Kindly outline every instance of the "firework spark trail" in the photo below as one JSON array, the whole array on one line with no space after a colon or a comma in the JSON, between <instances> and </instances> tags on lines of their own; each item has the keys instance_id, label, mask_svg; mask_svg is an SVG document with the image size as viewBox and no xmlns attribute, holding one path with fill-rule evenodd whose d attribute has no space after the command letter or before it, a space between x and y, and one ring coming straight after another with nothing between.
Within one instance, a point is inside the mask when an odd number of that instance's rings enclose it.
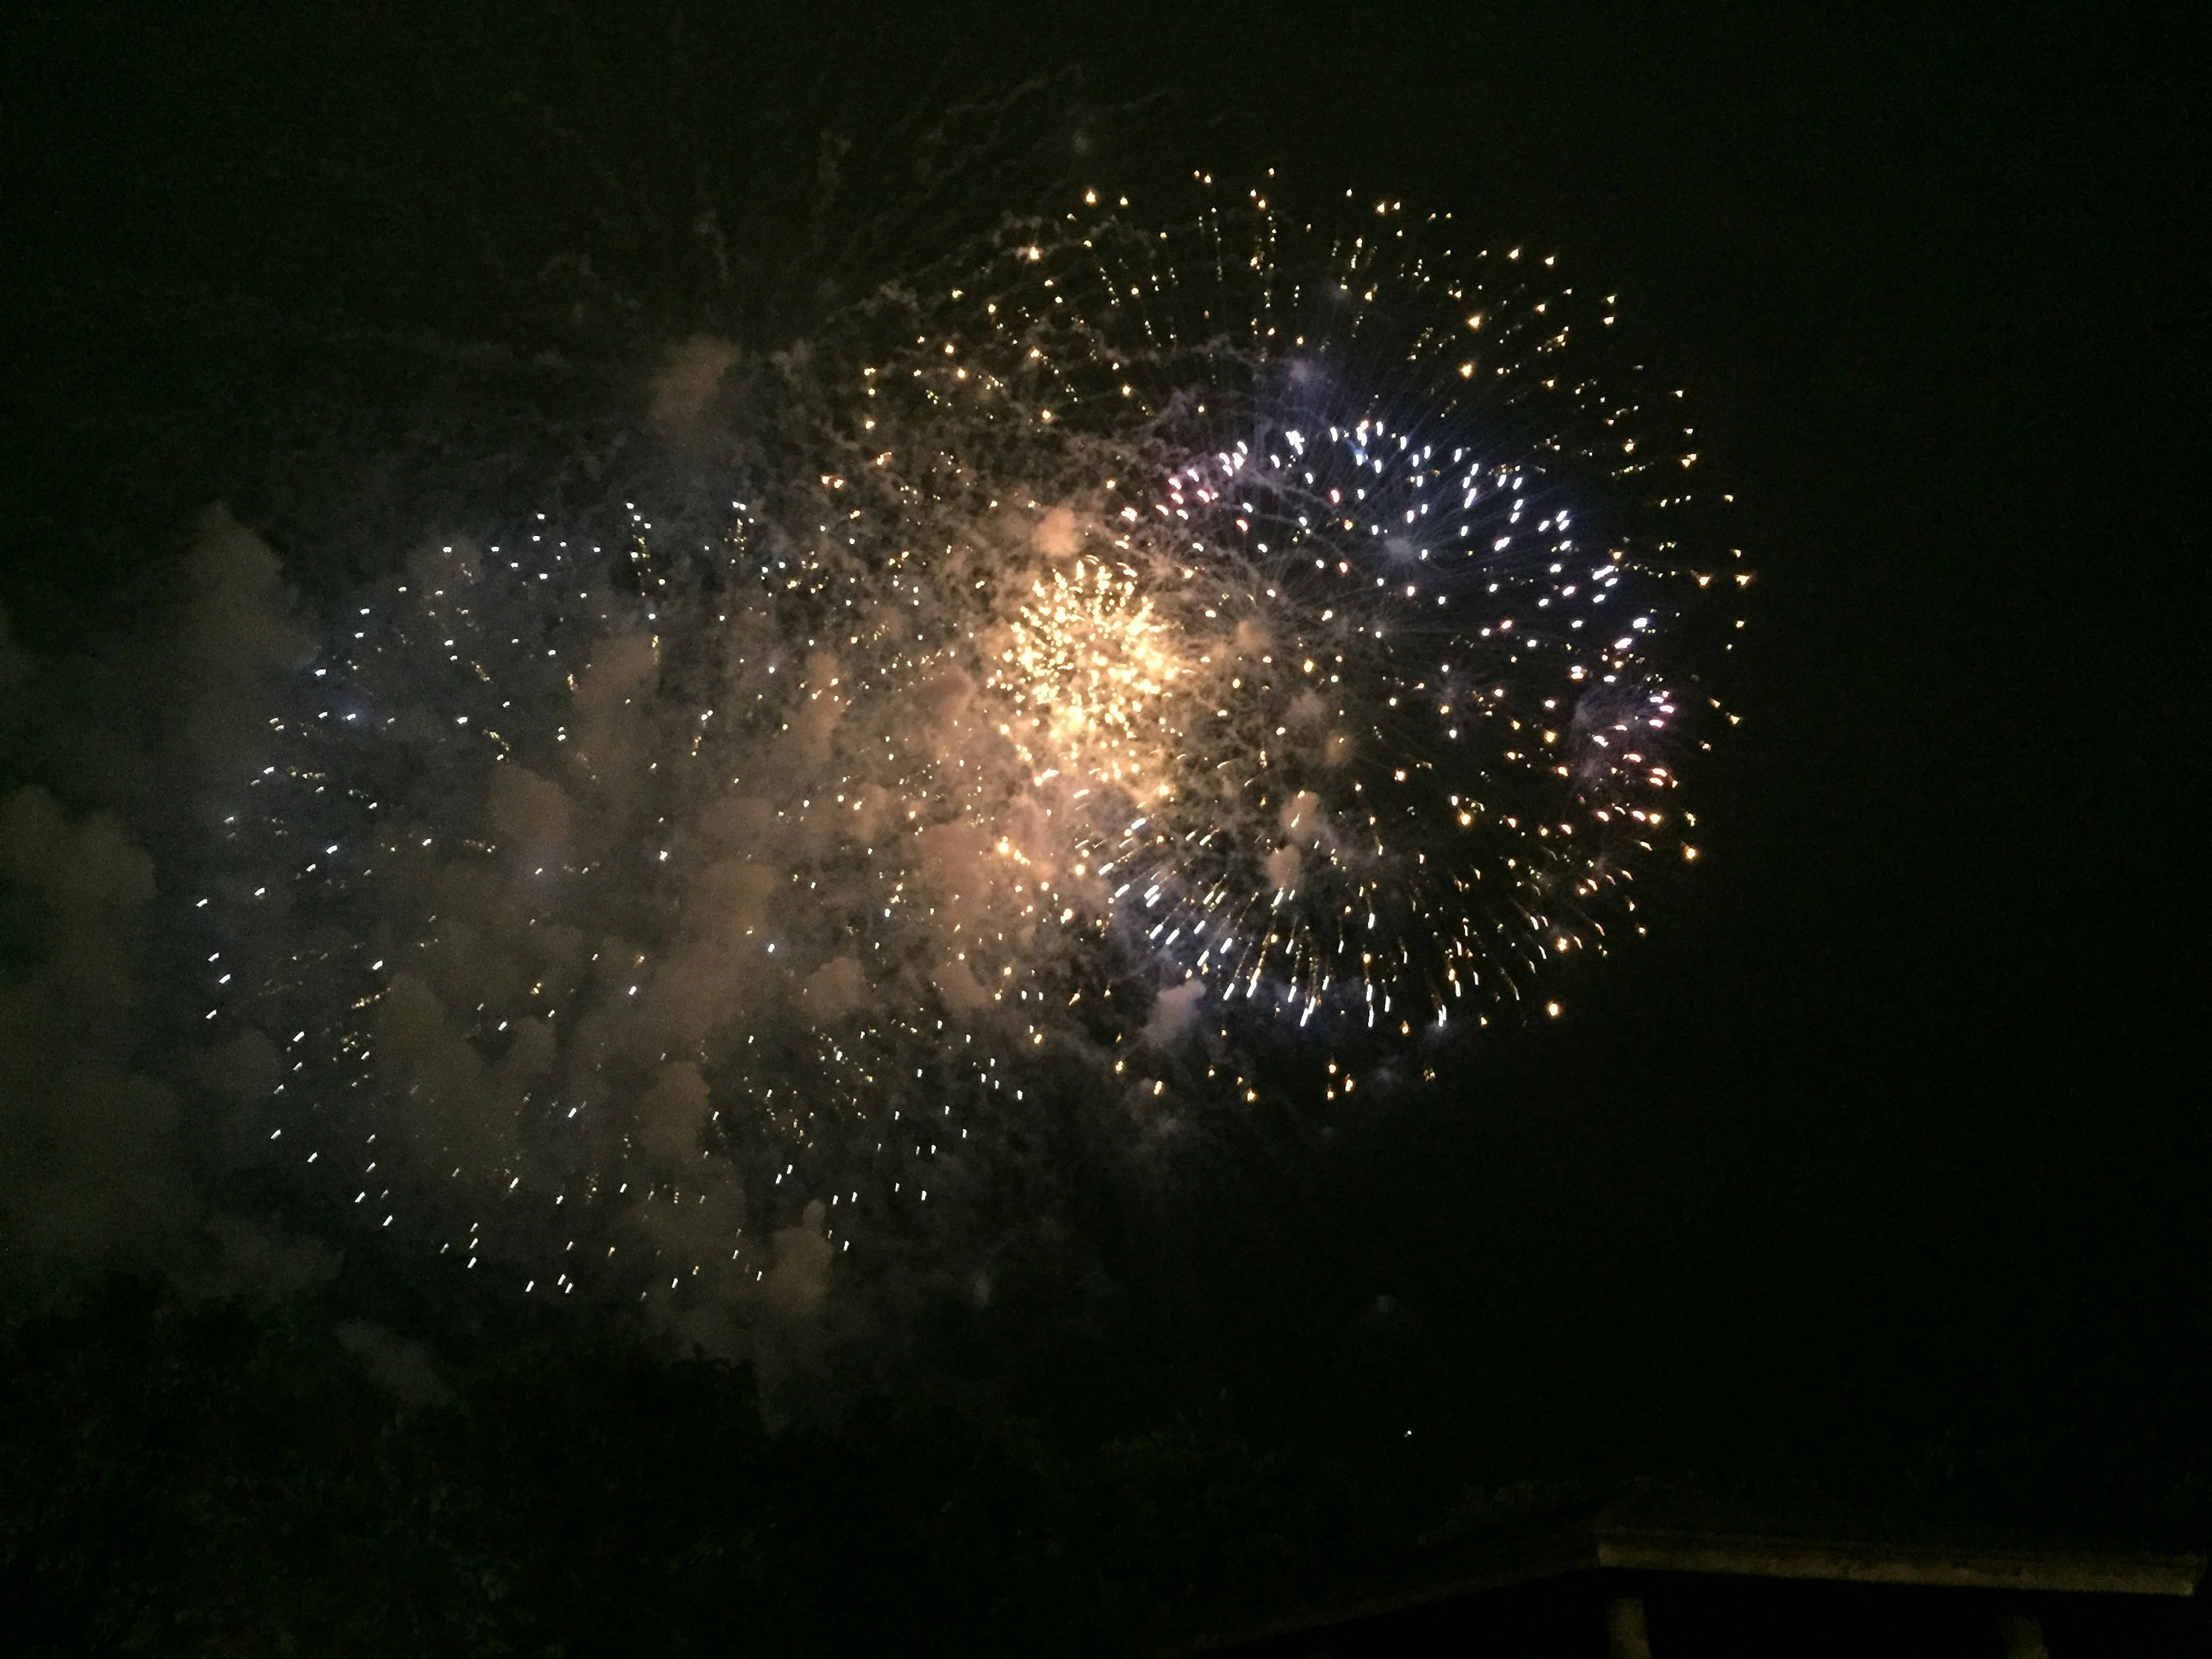
<instances>
[{"instance_id":1,"label":"firework spark trail","mask_svg":"<svg viewBox=\"0 0 2212 1659\"><path fill-rule=\"evenodd\" d=\"M1711 700L1667 659L1698 612L1740 585L1678 529L1694 453L1677 414L1594 379L1581 343L1615 315L1516 250L1453 257L1449 222L1408 222L1392 204L1317 231L1251 197L1161 231L1092 198L1060 220L1011 223L986 252L875 296L820 343L826 398L816 451L715 509L584 529L541 520L475 547L441 543L356 604L274 726L284 753L240 793L210 966L234 1072L258 1072L271 1152L368 1227L406 1224L538 1293L637 1296L678 1319L818 1300L834 1257L917 1250L969 1224L1034 1122L1079 1097L1119 1101L1136 1122L1258 1096L1254 1055L1302 1044L1325 1101L1379 1053L1533 995L1560 955L1604 947L1639 860L1693 856L1674 790Z\"/></svg>"}]
</instances>

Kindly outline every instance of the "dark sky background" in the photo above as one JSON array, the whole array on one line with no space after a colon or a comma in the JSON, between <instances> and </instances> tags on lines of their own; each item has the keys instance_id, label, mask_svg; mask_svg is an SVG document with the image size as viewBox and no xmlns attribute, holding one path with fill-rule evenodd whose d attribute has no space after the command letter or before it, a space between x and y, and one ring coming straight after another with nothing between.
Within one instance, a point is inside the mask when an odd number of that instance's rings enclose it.
<instances>
[{"instance_id":1,"label":"dark sky background","mask_svg":"<svg viewBox=\"0 0 2212 1659\"><path fill-rule=\"evenodd\" d=\"M763 340L805 308L808 270L848 277L930 234L927 204L855 244L806 244L824 127L850 136L846 197L897 198L872 171L946 110L1055 75L1041 98L1099 107L1099 172L1263 166L1454 209L1615 286L1738 496L1738 536L1760 576L1730 687L1746 716L1705 786L1705 860L1658 902L1651 939L1574 981L1567 1020L1490 1045L1436 1093L1337 1127L1218 1146L1159 1218L1114 1241L1115 1311L1075 1332L1013 1305L971 1352L1024 1411L1081 1424L1220 1408L1286 1445L1351 1444L1493 1483L1606 1472L1856 1467L1904 1504L1933 1461L2021 1457L2154 1487L2207 1472L2207 1153L2203 770L2206 331L2201 264L2183 252L2207 222L2206 28L2126 9L1580 7L1114 7L755 18L702 6L602 17L582 8L289 9L42 8L8 26L5 434L0 594L33 652L145 628L201 507L221 496L283 550L317 511L316 472L410 449L423 404L499 403L556 331L545 260L583 252L648 311L565 348L578 362L713 325ZM717 201L757 284L714 314L677 248L696 200Z\"/></svg>"}]
</instances>

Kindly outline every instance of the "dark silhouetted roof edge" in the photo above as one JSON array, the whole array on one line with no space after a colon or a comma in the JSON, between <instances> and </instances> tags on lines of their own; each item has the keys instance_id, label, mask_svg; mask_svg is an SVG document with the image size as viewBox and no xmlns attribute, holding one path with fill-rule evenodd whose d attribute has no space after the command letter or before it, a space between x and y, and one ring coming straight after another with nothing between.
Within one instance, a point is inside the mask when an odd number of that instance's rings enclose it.
<instances>
[{"instance_id":1,"label":"dark silhouetted roof edge","mask_svg":"<svg viewBox=\"0 0 2212 1659\"><path fill-rule=\"evenodd\" d=\"M1892 1539L1812 1528L1739 1515L1723 1516L1693 1501L1686 1507L1696 1516L1665 1516L1668 1503L1641 1494L1595 1512L1526 1527L1484 1528L1397 1571L1376 1577L1324 1604L1312 1604L1243 1626L1192 1638L1164 1650L1174 1656L1215 1652L1601 1570L2049 1594L2185 1597L2194 1595L2208 1568L2205 1554L2129 1551L2001 1536Z\"/></svg>"}]
</instances>

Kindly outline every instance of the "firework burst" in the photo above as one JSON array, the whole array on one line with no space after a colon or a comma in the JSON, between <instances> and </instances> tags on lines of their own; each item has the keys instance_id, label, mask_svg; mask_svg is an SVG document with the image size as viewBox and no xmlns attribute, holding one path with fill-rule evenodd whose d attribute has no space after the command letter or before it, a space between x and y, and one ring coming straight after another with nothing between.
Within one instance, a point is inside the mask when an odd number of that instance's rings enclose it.
<instances>
[{"instance_id":1,"label":"firework burst","mask_svg":"<svg viewBox=\"0 0 2212 1659\"><path fill-rule=\"evenodd\" d=\"M1696 631L1741 584L1728 550L1688 530L1695 453L1674 400L1610 369L1614 307L1519 250L1456 249L1454 227L1383 205L1316 224L1205 191L1201 211L1163 230L1092 196L1059 219L1011 222L985 251L873 297L816 344L810 396L821 418L793 459L656 521L648 510L434 546L353 604L274 726L282 752L239 791L212 927L216 1021L286 1167L372 1229L406 1215L465 1271L495 1262L531 1292L641 1297L675 1315L810 1303L838 1258L899 1254L954 1235L988 1250L1002 1170L1071 1099L1109 1100L1155 1130L1203 1103L1256 1100L1261 1054L1310 1053L1313 1089L1334 1100L1363 1064L1536 998L1547 968L1631 927L1637 868L1693 855L1678 775L1717 705L1695 680Z\"/></svg>"},{"instance_id":2,"label":"firework burst","mask_svg":"<svg viewBox=\"0 0 2212 1659\"><path fill-rule=\"evenodd\" d=\"M967 641L1062 866L1102 878L1080 907L1140 946L1162 985L1203 981L1206 997L1400 1037L1528 994L1559 955L1603 947L1639 862L1693 856L1677 772L1717 702L1689 677L1694 636L1744 578L1688 530L1693 433L1630 371L1604 378L1613 296L1583 295L1521 249L1455 252L1448 220L1409 223L1393 203L1341 230L1293 221L1255 195L1163 232L1092 197L1078 213L1012 228L990 258L937 289L887 295L878 318L890 343L864 370L848 518L937 555L951 582L1010 509L1035 518L1014 614Z\"/></svg>"}]
</instances>

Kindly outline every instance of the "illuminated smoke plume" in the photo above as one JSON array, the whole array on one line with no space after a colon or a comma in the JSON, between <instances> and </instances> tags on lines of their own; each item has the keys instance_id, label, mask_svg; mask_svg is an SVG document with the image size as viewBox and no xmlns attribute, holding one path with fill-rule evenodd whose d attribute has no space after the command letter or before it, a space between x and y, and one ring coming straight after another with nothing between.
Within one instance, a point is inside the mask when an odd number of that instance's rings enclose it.
<instances>
[{"instance_id":1,"label":"illuminated smoke plume","mask_svg":"<svg viewBox=\"0 0 2212 1659\"><path fill-rule=\"evenodd\" d=\"M1203 190L1200 212L1162 228L1091 193L1056 218L1009 222L986 248L877 294L765 377L732 374L737 353L695 341L654 401L662 429L781 422L724 479L698 459L681 498L433 542L394 578L351 600L273 725L280 751L237 788L209 908L210 1039L260 1060L247 1111L278 1163L318 1200L532 1294L641 1300L700 1333L812 1308L836 1278L988 1239L1012 1168L1055 1115L1104 1109L1143 1137L1251 1104L1291 1074L1324 1106L1374 1065L1545 1001L1547 971L1633 927L1633 878L1694 855L1678 769L1705 744L1717 705L1694 675L1743 575L1698 514L1695 444L1675 398L1613 360L1613 298L1581 291L1548 258L1464 245L1451 221L1346 204L1315 222Z\"/></svg>"}]
</instances>

